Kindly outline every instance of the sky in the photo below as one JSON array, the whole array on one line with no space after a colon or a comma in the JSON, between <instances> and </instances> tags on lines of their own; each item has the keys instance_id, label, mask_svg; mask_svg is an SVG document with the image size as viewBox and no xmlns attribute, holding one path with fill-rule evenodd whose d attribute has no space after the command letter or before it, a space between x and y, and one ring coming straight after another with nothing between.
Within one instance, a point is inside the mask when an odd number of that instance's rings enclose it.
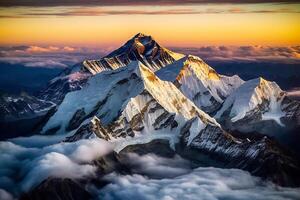
<instances>
[{"instance_id":1,"label":"sky","mask_svg":"<svg viewBox=\"0 0 300 200\"><path fill-rule=\"evenodd\" d=\"M196 47L206 45L257 45L280 46L294 46L300 44L300 1L279 0L268 0L264 1L256 0L237 1L231 0L210 1L204 0L173 1L167 0L138 1L132 0L118 0L114 1L102 0L97 1L91 0L83 1L79 0L69 1L47 0L43 1L33 0L0 0L0 46L10 45L69 46L81 46L113 48L119 46L135 34L141 32L152 36L163 45L181 47Z\"/></svg>"}]
</instances>

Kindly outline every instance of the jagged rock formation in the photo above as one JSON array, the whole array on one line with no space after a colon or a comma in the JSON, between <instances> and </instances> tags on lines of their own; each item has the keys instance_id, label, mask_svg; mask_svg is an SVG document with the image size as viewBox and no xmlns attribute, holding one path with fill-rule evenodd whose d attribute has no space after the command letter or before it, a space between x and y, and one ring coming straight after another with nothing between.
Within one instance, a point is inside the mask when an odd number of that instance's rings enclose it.
<instances>
[{"instance_id":1,"label":"jagged rock formation","mask_svg":"<svg viewBox=\"0 0 300 200\"><path fill-rule=\"evenodd\" d=\"M133 37L122 46L99 60L84 60L83 64L86 70L93 74L96 74L103 71L108 70L113 70L127 65L133 61L138 61L145 65L153 71L155 71L183 57L184 55L173 52L161 46L150 36L145 35L141 33L139 33Z\"/></svg>"},{"instance_id":2,"label":"jagged rock formation","mask_svg":"<svg viewBox=\"0 0 300 200\"><path fill-rule=\"evenodd\" d=\"M298 178L294 178L300 176L300 166L298 161L294 158L292 154L281 149L277 143L265 137L252 137L256 139L239 139L232 136L232 135L214 127L210 127L203 131L199 131L193 127L198 126L198 121L193 119L189 121L181 131L182 136L181 139L185 153L187 154L191 151L196 150L211 156L215 158L216 160L224 162L226 167L240 168L248 171L255 175L265 178L281 185L285 185L296 186L300 184ZM193 134L193 140L190 139Z\"/></svg>"}]
</instances>

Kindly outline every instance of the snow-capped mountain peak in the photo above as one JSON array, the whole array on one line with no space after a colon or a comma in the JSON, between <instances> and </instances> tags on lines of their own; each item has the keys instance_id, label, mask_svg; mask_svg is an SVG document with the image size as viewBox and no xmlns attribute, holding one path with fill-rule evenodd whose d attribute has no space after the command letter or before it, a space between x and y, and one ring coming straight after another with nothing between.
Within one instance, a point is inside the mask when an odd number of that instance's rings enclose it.
<instances>
[{"instance_id":1,"label":"snow-capped mountain peak","mask_svg":"<svg viewBox=\"0 0 300 200\"><path fill-rule=\"evenodd\" d=\"M191 111L196 109L198 113L215 122L215 120L199 109L187 98L180 92L172 82L160 80L153 72L141 63L139 63L138 72L144 83L146 90L165 108L170 112L174 113L178 113L182 114L185 118L190 119L196 115Z\"/></svg>"},{"instance_id":2,"label":"snow-capped mountain peak","mask_svg":"<svg viewBox=\"0 0 300 200\"><path fill-rule=\"evenodd\" d=\"M274 119L279 125L283 125L280 121L280 117L284 116L284 112L281 110L280 105L283 98L285 94L275 82L271 82L264 79L260 77L260 78L253 79L246 82L242 85L227 98L222 107L218 112L215 117L220 118L225 111L231 107L230 116L232 122L235 122L239 120L244 118L250 112L256 109L260 110L262 115L262 119L265 120Z\"/></svg>"},{"instance_id":3,"label":"snow-capped mountain peak","mask_svg":"<svg viewBox=\"0 0 300 200\"><path fill-rule=\"evenodd\" d=\"M146 66L153 71L155 71L163 67L176 61L185 56L182 54L176 53L169 50L165 48L160 45L150 36L140 33L138 33L132 38L119 48L110 53L106 56L101 58L98 60L85 60L81 63L79 63L72 67L65 70L57 77L51 80L47 88L40 93L40 98L52 101L59 104L63 99L66 93L77 90L81 89L83 85L87 82L88 78L101 72L105 71L114 70L123 67L127 66L130 62L138 61L142 63Z\"/></svg>"},{"instance_id":4,"label":"snow-capped mountain peak","mask_svg":"<svg viewBox=\"0 0 300 200\"><path fill-rule=\"evenodd\" d=\"M171 51L165 48L160 45L154 40L152 36L150 36L140 33L138 33L132 38L128 41L122 46L101 59L99 60L85 60L83 63L84 68L91 73L94 74L107 70L111 70L126 66L128 64L133 61L139 61L149 68L153 71L155 71L183 57L184 55L177 53Z\"/></svg>"},{"instance_id":5,"label":"snow-capped mountain peak","mask_svg":"<svg viewBox=\"0 0 300 200\"><path fill-rule=\"evenodd\" d=\"M221 105L225 98L234 90L240 86L244 82L238 76L234 76L230 77L218 74L215 70L208 65L200 58L195 56L189 55L160 70L156 73L161 79L170 81L174 82L177 87L191 100L201 109L208 113L213 113L220 108Z\"/></svg>"},{"instance_id":6,"label":"snow-capped mountain peak","mask_svg":"<svg viewBox=\"0 0 300 200\"><path fill-rule=\"evenodd\" d=\"M149 36L143 33L140 32L136 34L133 38L137 38Z\"/></svg>"},{"instance_id":7,"label":"snow-capped mountain peak","mask_svg":"<svg viewBox=\"0 0 300 200\"><path fill-rule=\"evenodd\" d=\"M268 81L260 77L258 78L247 81L229 95L223 104L220 110L216 113L215 118L226 129L230 131L237 131L244 134L253 133L259 133L276 138L278 142L292 149L298 149L298 144L297 139L299 136L300 114L300 101L292 100L286 95L286 92L282 91L278 85L274 82Z\"/></svg>"}]
</instances>

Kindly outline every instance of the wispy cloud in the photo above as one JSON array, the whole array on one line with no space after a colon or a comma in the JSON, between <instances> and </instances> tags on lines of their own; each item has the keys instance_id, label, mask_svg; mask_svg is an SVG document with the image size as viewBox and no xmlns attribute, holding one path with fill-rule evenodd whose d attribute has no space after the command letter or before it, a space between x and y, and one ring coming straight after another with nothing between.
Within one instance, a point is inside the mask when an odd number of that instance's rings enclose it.
<instances>
[{"instance_id":1,"label":"wispy cloud","mask_svg":"<svg viewBox=\"0 0 300 200\"><path fill-rule=\"evenodd\" d=\"M63 47L55 46L38 46L34 45L30 46L23 45L21 46L12 46L6 47L4 46L0 47L0 61L5 62L12 64L21 64L25 66L30 67L65 68L69 66L80 62L86 59L94 59L103 56L108 52L109 48L96 48L98 49L81 47L61 46Z\"/></svg>"},{"instance_id":2,"label":"wispy cloud","mask_svg":"<svg viewBox=\"0 0 300 200\"><path fill-rule=\"evenodd\" d=\"M0 46L0 61L12 64L21 64L30 67L59 67L64 68L82 61L86 59L99 59L107 54L115 48L111 47L105 47L89 48L83 47L61 46L40 46L32 45L30 46L22 45L20 46L9 46L11 47ZM173 51L188 54L196 55L207 61L234 62L266 62L291 64L300 64L300 46L276 46L278 47L270 46L252 46L213 46L191 47L170 47Z\"/></svg>"},{"instance_id":3,"label":"wispy cloud","mask_svg":"<svg viewBox=\"0 0 300 200\"><path fill-rule=\"evenodd\" d=\"M244 7L242 8L235 5L230 6L214 7L185 7L179 8L175 6L171 7L163 6L163 7L152 9L154 8L134 8L126 6L121 8L119 7L77 7L70 7L58 8L54 10L50 8L40 9L21 9L16 12L7 12L1 15L0 14L0 18L22 18L35 17L58 16L95 16L118 15L180 15L203 14L235 14L258 13L300 13L300 9L293 7L289 7L285 8L277 7L260 8Z\"/></svg>"},{"instance_id":4,"label":"wispy cloud","mask_svg":"<svg viewBox=\"0 0 300 200\"><path fill-rule=\"evenodd\" d=\"M252 46L207 46L196 48L184 48L178 47L170 48L175 51L180 52L187 54L197 55L205 60L226 62L227 61L250 62L264 62L287 63L295 63L300 64L300 46L264 46L254 45Z\"/></svg>"},{"instance_id":5,"label":"wispy cloud","mask_svg":"<svg viewBox=\"0 0 300 200\"><path fill-rule=\"evenodd\" d=\"M65 1L57 0L42 0L44 1L36 0L3 0L0 2L0 6L4 7L13 6L70 6L86 6L88 5L93 6L97 5L98 6L117 6L132 5L130 6L139 5L178 5L201 4L205 4L209 3L210 4L229 3L236 4L236 3L240 4L253 3L296 3L300 0L245 0L241 1L235 0L220 0L216 1L206 0L184 0L186 1L178 0L143 0L145 1L131 0L88 0L83 1L81 0L63 0Z\"/></svg>"},{"instance_id":6,"label":"wispy cloud","mask_svg":"<svg viewBox=\"0 0 300 200\"><path fill-rule=\"evenodd\" d=\"M225 169L209 167L202 167L195 169L186 174L172 178L155 179L146 177L139 174L127 175L121 175L114 173L108 175L104 178L111 183L100 189L93 188L99 199L120 199L124 200L137 199L153 200L154 199L199 199L199 197L206 200L225 199L251 199L270 200L274 199L281 200L288 198L289 199L296 199L300 197L298 189L284 188L276 186L268 182L264 182L259 178L251 176L250 173L237 169ZM165 167L161 168L159 163L156 170L162 173L167 173L170 171Z\"/></svg>"},{"instance_id":7,"label":"wispy cloud","mask_svg":"<svg viewBox=\"0 0 300 200\"><path fill-rule=\"evenodd\" d=\"M19 138L18 142L24 145L19 145L12 142L0 142L0 157L1 161L0 166L0 200L3 196L10 197L10 193L18 196L20 193L28 191L49 177L69 178L76 179L91 177L95 176L97 168L92 162L92 161L109 153L112 151L112 145L106 141L96 138L89 140L82 140L72 143L60 143L39 147L43 141L48 139L51 141L53 137L57 139L57 136L34 136L27 138ZM32 140L36 139L38 138L35 145L32 145ZM42 137L45 138L41 140Z\"/></svg>"}]
</instances>

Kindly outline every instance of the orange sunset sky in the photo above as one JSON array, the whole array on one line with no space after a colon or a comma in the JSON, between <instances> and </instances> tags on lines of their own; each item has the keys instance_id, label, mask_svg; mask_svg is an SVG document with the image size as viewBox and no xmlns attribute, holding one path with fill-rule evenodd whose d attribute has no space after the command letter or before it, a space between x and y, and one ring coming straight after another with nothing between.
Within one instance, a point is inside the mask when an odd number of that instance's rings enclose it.
<instances>
[{"instance_id":1,"label":"orange sunset sky","mask_svg":"<svg viewBox=\"0 0 300 200\"><path fill-rule=\"evenodd\" d=\"M254 3L240 4L233 1L215 4L200 3L186 4L163 4L153 5L132 3L116 5L107 4L103 5L94 4L82 5L74 4L60 5L39 5L5 4L0 2L0 45L58 45L89 46L115 46L125 41L136 33L141 32L151 35L161 43L168 46L228 45L300 45L300 4L296 2L289 2L279 3L275 2L265 3Z\"/></svg>"}]
</instances>

